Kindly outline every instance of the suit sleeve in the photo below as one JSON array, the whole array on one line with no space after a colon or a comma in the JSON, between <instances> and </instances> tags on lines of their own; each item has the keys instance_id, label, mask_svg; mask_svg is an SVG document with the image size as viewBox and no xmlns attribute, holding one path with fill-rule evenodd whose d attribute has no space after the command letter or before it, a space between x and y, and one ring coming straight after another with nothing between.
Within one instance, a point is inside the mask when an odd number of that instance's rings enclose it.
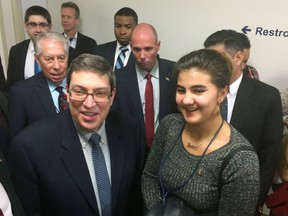
<instances>
[{"instance_id":1,"label":"suit sleeve","mask_svg":"<svg viewBox=\"0 0 288 216\"><path fill-rule=\"evenodd\" d=\"M260 172L261 188L259 200L259 204L262 205L265 201L266 196L272 183L273 177L280 158L281 146L283 135L283 129L282 110L281 101L279 92L276 90L270 95L271 99L267 98L267 101L270 101L269 107L268 107L266 115L265 123L263 127L263 131L262 142L259 156L260 166Z\"/></svg>"},{"instance_id":2,"label":"suit sleeve","mask_svg":"<svg viewBox=\"0 0 288 216\"><path fill-rule=\"evenodd\" d=\"M36 173L30 160L30 158L27 152L27 149L24 149L23 144L22 146L21 139L15 139L12 140L8 161L9 168L11 173L12 181L14 184L16 192L23 206L26 215L33 216L40 216L41 212L40 197L39 184Z\"/></svg>"},{"instance_id":3,"label":"suit sleeve","mask_svg":"<svg viewBox=\"0 0 288 216\"><path fill-rule=\"evenodd\" d=\"M16 134L24 128L27 124L27 118L25 113L25 109L23 101L24 99L18 89L13 86L10 89L8 96L8 102L9 106L8 113L9 125L11 136L12 137L16 136Z\"/></svg>"},{"instance_id":4,"label":"suit sleeve","mask_svg":"<svg viewBox=\"0 0 288 216\"><path fill-rule=\"evenodd\" d=\"M12 71L15 71L15 66L14 62L15 58L15 50L13 46L10 50L9 55L8 61L7 76L7 87L9 90L10 86L13 84L15 77L14 79L15 74L16 73Z\"/></svg>"}]
</instances>

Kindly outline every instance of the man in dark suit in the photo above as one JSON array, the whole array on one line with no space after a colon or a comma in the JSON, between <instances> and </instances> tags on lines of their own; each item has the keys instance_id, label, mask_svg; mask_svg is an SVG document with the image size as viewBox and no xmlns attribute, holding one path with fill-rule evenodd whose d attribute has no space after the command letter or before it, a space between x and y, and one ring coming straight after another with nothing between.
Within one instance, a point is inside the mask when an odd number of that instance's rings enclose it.
<instances>
[{"instance_id":1,"label":"man in dark suit","mask_svg":"<svg viewBox=\"0 0 288 216\"><path fill-rule=\"evenodd\" d=\"M283 126L281 102L279 91L275 88L264 83L247 77L248 76L243 75L242 68L244 57L243 51L244 47L238 33L232 30L222 30L214 33L208 37L204 43L204 46L209 49L214 49L226 55L231 60L233 71L230 83L230 91L227 96L228 102L228 110L227 121L246 137L248 141L252 144L259 158L260 166L260 179L261 183L260 188L260 195L258 203L260 207L264 204L267 193L271 185L276 168L280 157L281 145L283 134Z\"/></svg>"},{"instance_id":2,"label":"man in dark suit","mask_svg":"<svg viewBox=\"0 0 288 216\"><path fill-rule=\"evenodd\" d=\"M115 76L111 66L107 60L99 56L88 54L82 54L73 61L69 68L67 78L67 90L69 94L69 108L55 116L33 124L21 131L12 142L10 154L11 159L10 164L12 180L27 215L77 216L82 215L89 216L104 215L111 216L142 215L141 209L140 182L142 166L143 151L140 145L138 125L132 118L122 116L119 112L109 112L116 92L115 85ZM94 156L97 147L97 152L102 152L103 161L99 162ZM99 140L92 142L95 135ZM103 168L100 173L96 170ZM106 179L102 179L105 175Z\"/></svg>"},{"instance_id":3,"label":"man in dark suit","mask_svg":"<svg viewBox=\"0 0 288 216\"><path fill-rule=\"evenodd\" d=\"M144 143L146 143L146 152L147 154L152 144L153 136L161 119L168 114L176 111L175 93L176 89L176 81L172 74L173 67L175 62L159 58L158 53L160 46L156 31L152 25L144 23L136 25L131 36L131 47L135 60L135 62L126 66L119 70L115 71L117 91L113 106L114 109L131 116L136 119L141 127L142 134L145 139ZM148 82L147 75L150 73L153 91L153 104L152 111L147 111L145 96L146 86ZM153 113L151 125L146 124L148 115L146 113L150 114ZM153 127L153 134L148 131Z\"/></svg>"},{"instance_id":4,"label":"man in dark suit","mask_svg":"<svg viewBox=\"0 0 288 216\"><path fill-rule=\"evenodd\" d=\"M97 46L93 48L93 54L102 56L103 57L107 59L113 67L114 71L115 69L116 62L118 57L121 52L120 47L124 47L127 48L125 52L125 56L123 64L123 66L125 66L130 63L133 57L133 55L131 55L131 51L130 40L132 31L134 28L138 23L138 17L135 11L132 9L128 7L124 7L119 10L118 10L114 16L114 34L116 38L116 40L103 44Z\"/></svg>"},{"instance_id":5,"label":"man in dark suit","mask_svg":"<svg viewBox=\"0 0 288 216\"><path fill-rule=\"evenodd\" d=\"M1 216L1 212L6 216L10 215L17 216L24 216L24 212L19 200L17 196L10 178L10 176L6 162L3 155L2 154L0 150L0 214Z\"/></svg>"},{"instance_id":6,"label":"man in dark suit","mask_svg":"<svg viewBox=\"0 0 288 216\"><path fill-rule=\"evenodd\" d=\"M68 38L69 38L69 43L70 47L74 49L76 52L76 57L81 54L86 53L92 53L92 51L93 47L97 45L96 41L93 39L87 36L82 34L78 31L77 30L77 26L79 25L80 21L80 10L78 6L78 5L73 2L66 2L61 5L61 23L64 30L64 36ZM69 59L72 60L74 59Z\"/></svg>"},{"instance_id":7,"label":"man in dark suit","mask_svg":"<svg viewBox=\"0 0 288 216\"><path fill-rule=\"evenodd\" d=\"M19 43L11 47L9 54L9 59L7 73L7 87L10 88L10 86L18 81L26 79L34 75L34 74L38 72L34 70L35 67L34 48L32 41L36 36L43 32L51 31L52 26L50 13L44 8L40 6L31 6L26 10L24 20L24 26L26 31L30 38Z\"/></svg>"},{"instance_id":8,"label":"man in dark suit","mask_svg":"<svg viewBox=\"0 0 288 216\"><path fill-rule=\"evenodd\" d=\"M54 115L59 112L60 109L58 100L60 95L56 87L61 86L65 91L66 81L67 67L69 47L68 42L62 34L51 32L47 32L41 34L34 39L35 57L38 63L41 67L42 71L34 76L17 83L10 88L8 99L9 108L8 112L9 116L9 123L11 136L13 137L21 130L28 125L45 117Z\"/></svg>"}]
</instances>

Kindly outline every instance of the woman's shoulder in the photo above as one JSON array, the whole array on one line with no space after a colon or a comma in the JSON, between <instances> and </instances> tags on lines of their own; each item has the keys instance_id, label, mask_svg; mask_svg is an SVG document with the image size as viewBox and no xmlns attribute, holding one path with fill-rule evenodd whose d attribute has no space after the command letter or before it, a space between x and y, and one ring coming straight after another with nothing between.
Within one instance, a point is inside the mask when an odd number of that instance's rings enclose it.
<instances>
[{"instance_id":1,"label":"woman's shoulder","mask_svg":"<svg viewBox=\"0 0 288 216\"><path fill-rule=\"evenodd\" d=\"M183 123L184 121L184 119L181 113L172 113L170 114L169 114L163 118L160 122L160 123L164 124L168 124L172 122L176 123L180 122L178 123Z\"/></svg>"}]
</instances>

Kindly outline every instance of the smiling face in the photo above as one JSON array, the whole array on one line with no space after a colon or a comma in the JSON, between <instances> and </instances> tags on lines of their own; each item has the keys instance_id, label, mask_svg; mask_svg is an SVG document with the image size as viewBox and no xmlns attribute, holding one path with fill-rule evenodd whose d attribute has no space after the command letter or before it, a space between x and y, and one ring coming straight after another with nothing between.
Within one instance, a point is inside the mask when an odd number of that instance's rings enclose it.
<instances>
[{"instance_id":1,"label":"smiling face","mask_svg":"<svg viewBox=\"0 0 288 216\"><path fill-rule=\"evenodd\" d=\"M179 73L177 85L176 100L177 105L178 109L182 114L184 118L188 124L199 124L203 122L206 122L210 119L219 115L219 105L224 99L227 93L225 89L219 90L216 85L211 82L211 76L207 73L196 68L192 68L188 70L184 70Z\"/></svg>"},{"instance_id":2,"label":"smiling face","mask_svg":"<svg viewBox=\"0 0 288 216\"><path fill-rule=\"evenodd\" d=\"M80 128L84 130L89 132L96 131L102 124L106 118L108 114L114 98L116 90L115 89L111 90L109 79L108 75L102 75L95 72L85 71L79 71L71 73L71 80L69 86L67 86L67 91L73 90L76 91L84 91L89 93L85 100L73 100L70 95L68 98L70 111L73 119ZM111 93L109 100L102 102L95 102L95 101L90 93L96 92L99 91L105 91Z\"/></svg>"}]
</instances>

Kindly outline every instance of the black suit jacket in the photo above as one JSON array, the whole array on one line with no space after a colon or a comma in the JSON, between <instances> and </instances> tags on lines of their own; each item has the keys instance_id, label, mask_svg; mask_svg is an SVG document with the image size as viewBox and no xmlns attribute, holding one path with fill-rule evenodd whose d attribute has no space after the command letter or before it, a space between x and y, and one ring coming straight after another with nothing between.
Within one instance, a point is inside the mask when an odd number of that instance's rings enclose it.
<instances>
[{"instance_id":1,"label":"black suit jacket","mask_svg":"<svg viewBox=\"0 0 288 216\"><path fill-rule=\"evenodd\" d=\"M10 176L6 162L1 152L0 153L0 182L4 188L9 198L12 208L12 212L14 216L24 216L24 212L19 200L14 189Z\"/></svg>"},{"instance_id":2,"label":"black suit jacket","mask_svg":"<svg viewBox=\"0 0 288 216\"><path fill-rule=\"evenodd\" d=\"M53 101L48 85L46 78L44 77L42 73L39 73L27 79L17 83L11 87L8 96L8 101L9 107L8 114L10 127L10 131L12 138L21 130L28 125L34 122L49 116L55 115L57 113Z\"/></svg>"},{"instance_id":3,"label":"black suit jacket","mask_svg":"<svg viewBox=\"0 0 288 216\"><path fill-rule=\"evenodd\" d=\"M24 76L25 64L28 48L30 41L30 39L26 40L25 40L11 47L9 54L8 66L7 73L7 84L8 88L13 84L21 80L24 80Z\"/></svg>"},{"instance_id":4,"label":"black suit jacket","mask_svg":"<svg viewBox=\"0 0 288 216\"><path fill-rule=\"evenodd\" d=\"M68 65L78 56L84 53L88 53L91 54L92 52L93 47L97 46L97 44L95 40L89 37L78 32L77 40L75 49L71 47L69 49L69 60Z\"/></svg>"},{"instance_id":5,"label":"black suit jacket","mask_svg":"<svg viewBox=\"0 0 288 216\"><path fill-rule=\"evenodd\" d=\"M1 56L0 59L0 90L2 91L6 91L6 79L4 73L3 67L2 65Z\"/></svg>"},{"instance_id":6,"label":"black suit jacket","mask_svg":"<svg viewBox=\"0 0 288 216\"><path fill-rule=\"evenodd\" d=\"M138 123L141 127L143 137L145 137L145 126L143 110L140 95L135 65L135 61L125 67L115 71L116 79L116 95L112 107L112 109L120 112L137 119ZM172 73L175 62L163 59L158 59L159 67L159 82L160 92L159 115L159 121L164 117L169 114L177 111L175 99L176 85L176 81ZM143 142L146 143L146 141Z\"/></svg>"},{"instance_id":7,"label":"black suit jacket","mask_svg":"<svg viewBox=\"0 0 288 216\"><path fill-rule=\"evenodd\" d=\"M31 125L20 132L12 142L11 149L9 156L11 159L9 164L11 169L11 175L17 192L27 215L31 216L38 215L47 216L45 215L62 216L66 215L73 216L77 216L81 215L90 216L95 216L99 215L94 191L80 141L69 111L65 110L57 115L48 119L43 120ZM133 119L125 118L118 113L110 112L106 120L106 132L110 151L111 165L112 199L112 203L113 207L112 211L114 216L141 215L141 212L137 212L140 207L134 203L141 200L140 191L140 178L142 167L142 154L139 142L139 132L137 124Z\"/></svg>"},{"instance_id":8,"label":"black suit jacket","mask_svg":"<svg viewBox=\"0 0 288 216\"><path fill-rule=\"evenodd\" d=\"M103 44L99 45L95 47L94 47L92 52L93 54L101 56L108 60L108 61L114 68L114 62L116 49L117 45L117 41L116 40ZM134 58L132 53L131 53L128 60L127 65L128 65L132 62Z\"/></svg>"},{"instance_id":9,"label":"black suit jacket","mask_svg":"<svg viewBox=\"0 0 288 216\"><path fill-rule=\"evenodd\" d=\"M267 193L271 185L272 181L280 156L281 146L283 134L283 129L282 108L280 95L277 89L262 82L251 79L245 76L244 75L238 90L234 106L230 123L242 134L243 134L253 146L259 158L260 164L260 178L261 182L260 195L259 203L263 205Z\"/></svg>"}]
</instances>

